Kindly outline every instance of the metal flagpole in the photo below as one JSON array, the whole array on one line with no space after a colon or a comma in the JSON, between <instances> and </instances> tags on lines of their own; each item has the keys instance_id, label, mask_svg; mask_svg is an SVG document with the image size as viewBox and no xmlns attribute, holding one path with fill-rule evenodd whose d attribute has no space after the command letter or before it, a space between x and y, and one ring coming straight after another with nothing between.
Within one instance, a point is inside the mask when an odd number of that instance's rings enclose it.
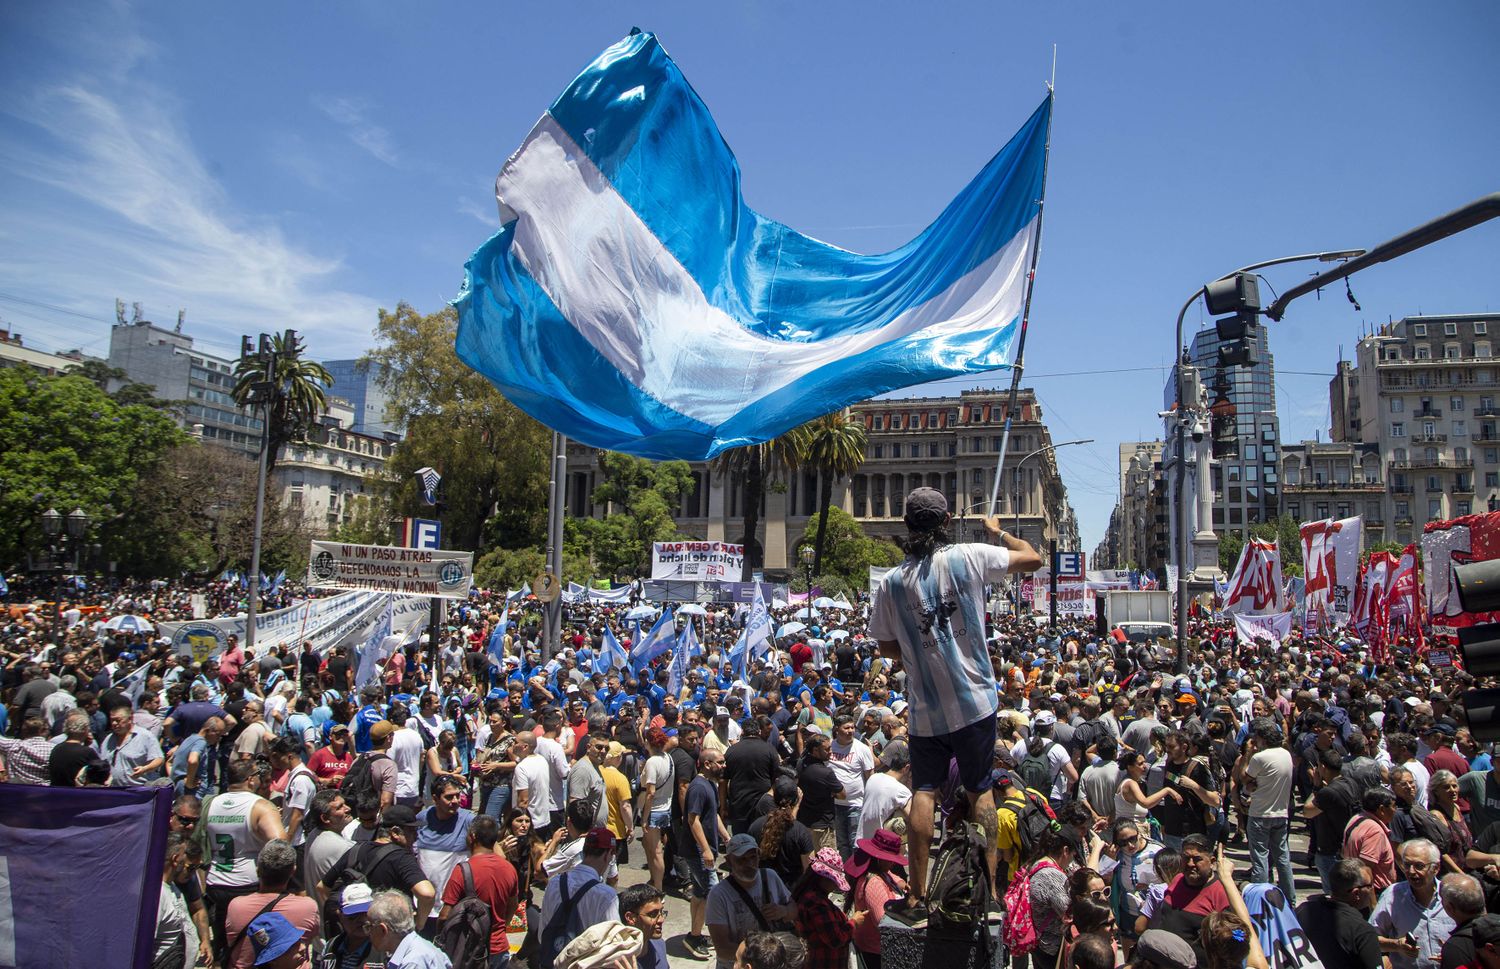
<instances>
[{"instance_id":1,"label":"metal flagpole","mask_svg":"<svg viewBox=\"0 0 1500 969\"><path fill-rule=\"evenodd\" d=\"M1017 400L1020 382L1024 372L1024 352L1036 271L1039 256L1047 174L1050 157L1050 137L1053 105L1049 105L1049 112L1044 150L1041 198L1037 199L1038 214L1036 220L1030 263L1027 276L1021 323L1011 384L995 473L989 498L988 516L994 515ZM1055 103L1055 52L1054 48L1053 82L1048 83L1048 100Z\"/></svg>"}]
</instances>

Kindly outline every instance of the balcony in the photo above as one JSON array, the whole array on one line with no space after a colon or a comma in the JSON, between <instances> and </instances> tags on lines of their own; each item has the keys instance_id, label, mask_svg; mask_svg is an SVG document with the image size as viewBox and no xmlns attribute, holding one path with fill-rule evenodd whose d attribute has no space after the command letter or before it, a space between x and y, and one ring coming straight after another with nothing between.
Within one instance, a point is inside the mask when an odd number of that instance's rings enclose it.
<instances>
[{"instance_id":1,"label":"balcony","mask_svg":"<svg viewBox=\"0 0 1500 969\"><path fill-rule=\"evenodd\" d=\"M1473 411L1473 415L1480 418L1487 417L1500 417L1500 408L1493 406L1479 406Z\"/></svg>"},{"instance_id":2,"label":"balcony","mask_svg":"<svg viewBox=\"0 0 1500 969\"><path fill-rule=\"evenodd\" d=\"M1414 411L1411 416L1415 419L1439 419L1443 416L1441 409L1429 408L1425 408Z\"/></svg>"},{"instance_id":3,"label":"balcony","mask_svg":"<svg viewBox=\"0 0 1500 969\"><path fill-rule=\"evenodd\" d=\"M1460 482L1453 483L1450 489L1451 493L1458 495L1473 495L1475 491L1474 485L1470 482Z\"/></svg>"},{"instance_id":4,"label":"balcony","mask_svg":"<svg viewBox=\"0 0 1500 969\"><path fill-rule=\"evenodd\" d=\"M1442 444L1447 442L1447 435L1439 433L1434 433L1430 434L1425 434L1413 435L1410 439L1412 442L1420 444Z\"/></svg>"},{"instance_id":5,"label":"balcony","mask_svg":"<svg viewBox=\"0 0 1500 969\"><path fill-rule=\"evenodd\" d=\"M1389 463L1389 468L1394 471L1425 470L1456 470L1473 468L1473 459L1459 459L1445 457L1431 458L1415 457L1407 461L1393 461Z\"/></svg>"},{"instance_id":6,"label":"balcony","mask_svg":"<svg viewBox=\"0 0 1500 969\"><path fill-rule=\"evenodd\" d=\"M1414 485L1410 484L1396 484L1392 483L1389 487L1390 492L1394 494L1414 494Z\"/></svg>"},{"instance_id":7,"label":"balcony","mask_svg":"<svg viewBox=\"0 0 1500 969\"><path fill-rule=\"evenodd\" d=\"M1470 439L1476 444L1491 444L1500 443L1500 434L1493 430L1479 432Z\"/></svg>"}]
</instances>

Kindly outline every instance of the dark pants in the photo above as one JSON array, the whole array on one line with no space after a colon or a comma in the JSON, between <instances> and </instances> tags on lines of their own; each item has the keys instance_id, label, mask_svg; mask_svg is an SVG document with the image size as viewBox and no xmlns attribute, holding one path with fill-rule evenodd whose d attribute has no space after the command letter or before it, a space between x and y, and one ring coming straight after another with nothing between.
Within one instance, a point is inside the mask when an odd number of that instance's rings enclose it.
<instances>
[{"instance_id":1,"label":"dark pants","mask_svg":"<svg viewBox=\"0 0 1500 969\"><path fill-rule=\"evenodd\" d=\"M225 925L228 905L235 898L257 892L259 888L258 882L250 885L234 887L211 885L205 889L205 897L211 909L211 927L213 939L213 949L218 963L223 964L226 960L227 948L230 940L226 937Z\"/></svg>"}]
</instances>

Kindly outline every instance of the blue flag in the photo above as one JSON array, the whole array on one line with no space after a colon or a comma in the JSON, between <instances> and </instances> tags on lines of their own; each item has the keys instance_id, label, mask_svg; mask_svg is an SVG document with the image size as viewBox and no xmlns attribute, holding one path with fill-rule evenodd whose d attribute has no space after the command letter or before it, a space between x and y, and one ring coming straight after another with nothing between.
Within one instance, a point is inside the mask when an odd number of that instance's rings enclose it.
<instances>
[{"instance_id":1,"label":"blue flag","mask_svg":"<svg viewBox=\"0 0 1500 969\"><path fill-rule=\"evenodd\" d=\"M672 648L676 640L675 617L671 608L667 608L645 637L639 637L633 642L630 654L630 667L639 670L648 664L651 660Z\"/></svg>"},{"instance_id":2,"label":"blue flag","mask_svg":"<svg viewBox=\"0 0 1500 969\"><path fill-rule=\"evenodd\" d=\"M507 606L488 642L487 649L490 664L497 669L503 669L505 657L504 652L504 637L508 628L508 619L509 607Z\"/></svg>"},{"instance_id":3,"label":"blue flag","mask_svg":"<svg viewBox=\"0 0 1500 969\"><path fill-rule=\"evenodd\" d=\"M594 669L597 673L607 674L612 671L626 666L628 659L623 648L610 628L606 625L603 632L602 643L599 653L595 660Z\"/></svg>"},{"instance_id":4,"label":"blue flag","mask_svg":"<svg viewBox=\"0 0 1500 969\"><path fill-rule=\"evenodd\" d=\"M674 697L679 696L688 671L690 657L696 653L701 652L693 625L690 621L677 639L671 664L667 689L668 694Z\"/></svg>"},{"instance_id":5,"label":"blue flag","mask_svg":"<svg viewBox=\"0 0 1500 969\"><path fill-rule=\"evenodd\" d=\"M3 574L0 574L0 595L8 595L9 591L8 584Z\"/></svg>"},{"instance_id":6,"label":"blue flag","mask_svg":"<svg viewBox=\"0 0 1500 969\"><path fill-rule=\"evenodd\" d=\"M500 231L471 256L458 299L457 354L540 422L586 444L658 459L706 459L730 447L768 440L790 428L888 390L1010 366L1036 240L1051 108L1050 94L1011 140L916 238L892 252L864 256L814 239L750 210L741 196L739 166L707 108L652 33L633 33L599 55L555 101L499 172Z\"/></svg>"}]
</instances>

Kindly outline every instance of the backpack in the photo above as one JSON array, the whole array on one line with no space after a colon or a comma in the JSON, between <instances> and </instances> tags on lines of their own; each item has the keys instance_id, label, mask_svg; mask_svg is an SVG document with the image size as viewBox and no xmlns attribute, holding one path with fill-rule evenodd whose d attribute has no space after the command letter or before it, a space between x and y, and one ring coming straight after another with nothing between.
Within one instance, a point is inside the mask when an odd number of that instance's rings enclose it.
<instances>
[{"instance_id":1,"label":"backpack","mask_svg":"<svg viewBox=\"0 0 1500 969\"><path fill-rule=\"evenodd\" d=\"M376 792L375 780L371 768L376 761L391 759L387 754L376 752L368 752L357 757L338 788L348 804L355 805L363 794Z\"/></svg>"},{"instance_id":2,"label":"backpack","mask_svg":"<svg viewBox=\"0 0 1500 969\"><path fill-rule=\"evenodd\" d=\"M555 958L569 942L583 932L578 903L595 883L587 880L572 896L567 896L566 872L558 888L561 903L543 928L533 962L535 969L554 969Z\"/></svg>"},{"instance_id":3,"label":"backpack","mask_svg":"<svg viewBox=\"0 0 1500 969\"><path fill-rule=\"evenodd\" d=\"M1040 939L1033 921L1029 888L1030 880L1038 870L1046 866L1057 867L1050 859L1044 859L1029 867L1023 866L1018 868L1005 895L1006 915L1003 926L1003 940L1008 951L1013 955L1025 955L1037 949Z\"/></svg>"},{"instance_id":4,"label":"backpack","mask_svg":"<svg viewBox=\"0 0 1500 969\"><path fill-rule=\"evenodd\" d=\"M450 907L433 941L440 950L448 956L454 969L487 969L489 962L489 947L493 914L488 903L476 895L471 864L467 859L456 866L463 879L463 891L459 901Z\"/></svg>"},{"instance_id":5,"label":"backpack","mask_svg":"<svg viewBox=\"0 0 1500 969\"><path fill-rule=\"evenodd\" d=\"M986 856L987 841L982 829L972 822L963 821L957 823L941 844L934 859L929 888L929 922L939 929L971 930L984 924L991 888Z\"/></svg>"},{"instance_id":6,"label":"backpack","mask_svg":"<svg viewBox=\"0 0 1500 969\"><path fill-rule=\"evenodd\" d=\"M1000 810L1008 810L1016 816L1016 827L1020 848L1019 862L1023 865L1031 861L1048 831L1058 831L1060 827L1047 799L1037 791L1029 788L1021 788L1025 802L1023 806L1003 798L996 807Z\"/></svg>"},{"instance_id":7,"label":"backpack","mask_svg":"<svg viewBox=\"0 0 1500 969\"><path fill-rule=\"evenodd\" d=\"M1028 750L1027 755L1018 767L1017 773L1026 788L1051 792L1054 775L1047 755L1055 744L1049 740L1038 750Z\"/></svg>"},{"instance_id":8,"label":"backpack","mask_svg":"<svg viewBox=\"0 0 1500 969\"><path fill-rule=\"evenodd\" d=\"M1419 837L1424 838L1438 846L1440 851L1445 850L1449 842L1449 834L1448 827L1444 819L1418 804L1414 803L1410 809L1409 814Z\"/></svg>"}]
</instances>

